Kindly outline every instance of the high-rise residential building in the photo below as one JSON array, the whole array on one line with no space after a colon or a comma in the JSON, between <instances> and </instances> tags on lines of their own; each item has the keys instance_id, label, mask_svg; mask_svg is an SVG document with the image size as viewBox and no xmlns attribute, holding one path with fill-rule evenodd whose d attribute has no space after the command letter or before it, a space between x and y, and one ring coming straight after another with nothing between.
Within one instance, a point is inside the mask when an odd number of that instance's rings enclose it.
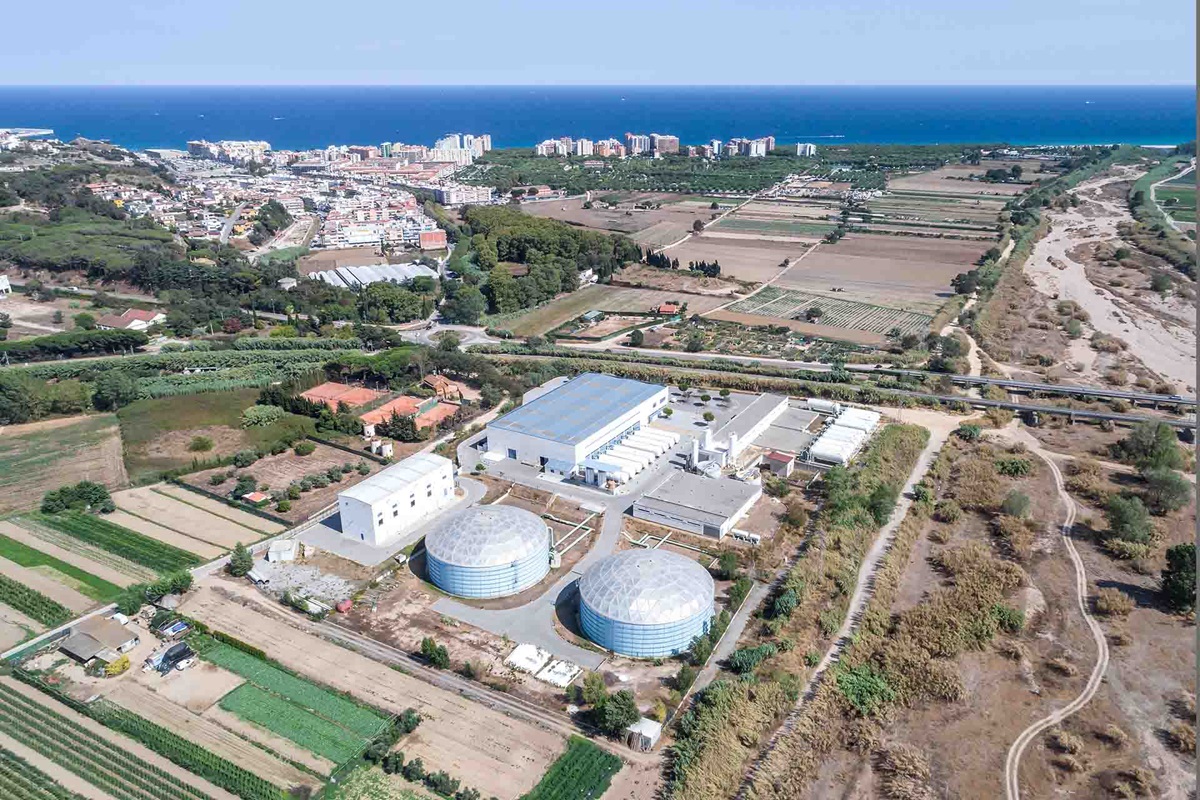
<instances>
[{"instance_id":1,"label":"high-rise residential building","mask_svg":"<svg viewBox=\"0 0 1200 800\"><path fill-rule=\"evenodd\" d=\"M747 141L746 155L753 157L765 157L767 153L767 144L765 138Z\"/></svg>"},{"instance_id":2,"label":"high-rise residential building","mask_svg":"<svg viewBox=\"0 0 1200 800\"><path fill-rule=\"evenodd\" d=\"M568 154L572 151L573 147L574 140L569 136L563 136L558 139L559 142Z\"/></svg>"},{"instance_id":3,"label":"high-rise residential building","mask_svg":"<svg viewBox=\"0 0 1200 800\"><path fill-rule=\"evenodd\" d=\"M382 142L379 148L382 158L393 158L393 147L391 142Z\"/></svg>"},{"instance_id":4,"label":"high-rise residential building","mask_svg":"<svg viewBox=\"0 0 1200 800\"><path fill-rule=\"evenodd\" d=\"M816 155L816 145L809 143L798 143L796 146L796 155L801 156L810 157Z\"/></svg>"},{"instance_id":5,"label":"high-rise residential building","mask_svg":"<svg viewBox=\"0 0 1200 800\"><path fill-rule=\"evenodd\" d=\"M448 134L435 142L434 149L443 150L456 150L462 148L461 135L457 133Z\"/></svg>"},{"instance_id":6,"label":"high-rise residential building","mask_svg":"<svg viewBox=\"0 0 1200 800\"><path fill-rule=\"evenodd\" d=\"M723 156L728 157L736 156L740 154L739 142L736 140L731 140L724 144L721 151Z\"/></svg>"},{"instance_id":7,"label":"high-rise residential building","mask_svg":"<svg viewBox=\"0 0 1200 800\"><path fill-rule=\"evenodd\" d=\"M546 140L535 146L534 150L536 156L551 156L556 155L560 143L556 140Z\"/></svg>"},{"instance_id":8,"label":"high-rise residential building","mask_svg":"<svg viewBox=\"0 0 1200 800\"><path fill-rule=\"evenodd\" d=\"M470 134L462 134L461 148L473 151L474 152L475 148L474 145L475 137Z\"/></svg>"},{"instance_id":9,"label":"high-rise residential building","mask_svg":"<svg viewBox=\"0 0 1200 800\"><path fill-rule=\"evenodd\" d=\"M677 136L667 135L661 135L653 132L649 137L650 141L650 151L655 154L671 154L679 152L679 140Z\"/></svg>"},{"instance_id":10,"label":"high-rise residential building","mask_svg":"<svg viewBox=\"0 0 1200 800\"><path fill-rule=\"evenodd\" d=\"M722 147L722 140L714 139L709 141L709 146L711 150L714 155L720 155Z\"/></svg>"},{"instance_id":11,"label":"high-rise residential building","mask_svg":"<svg viewBox=\"0 0 1200 800\"><path fill-rule=\"evenodd\" d=\"M765 142L766 152L769 153L775 149L776 145L776 141L774 136L767 136L764 140Z\"/></svg>"},{"instance_id":12,"label":"high-rise residential building","mask_svg":"<svg viewBox=\"0 0 1200 800\"><path fill-rule=\"evenodd\" d=\"M479 145L481 152L489 152L492 148L492 142L490 134L483 134L476 137L476 141Z\"/></svg>"},{"instance_id":13,"label":"high-rise residential building","mask_svg":"<svg viewBox=\"0 0 1200 800\"><path fill-rule=\"evenodd\" d=\"M585 139L579 139L574 142L572 150L573 155L578 156L590 156L594 154L594 144L591 140Z\"/></svg>"},{"instance_id":14,"label":"high-rise residential building","mask_svg":"<svg viewBox=\"0 0 1200 800\"><path fill-rule=\"evenodd\" d=\"M625 144L628 154L632 156L642 154L650 151L651 143L650 137L645 135L629 133L625 133Z\"/></svg>"}]
</instances>

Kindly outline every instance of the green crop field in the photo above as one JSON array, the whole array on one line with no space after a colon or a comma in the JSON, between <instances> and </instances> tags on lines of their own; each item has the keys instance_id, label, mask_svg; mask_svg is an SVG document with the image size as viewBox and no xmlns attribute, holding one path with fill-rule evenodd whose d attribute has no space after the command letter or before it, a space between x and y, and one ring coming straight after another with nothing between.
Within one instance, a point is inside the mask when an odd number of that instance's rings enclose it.
<instances>
[{"instance_id":1,"label":"green crop field","mask_svg":"<svg viewBox=\"0 0 1200 800\"><path fill-rule=\"evenodd\" d=\"M209 639L193 643L202 658L239 675L255 686L278 695L302 709L308 710L349 730L365 739L374 737L388 721L375 712L345 697L280 669L252 655L221 643L214 643Z\"/></svg>"},{"instance_id":2,"label":"green crop field","mask_svg":"<svg viewBox=\"0 0 1200 800\"><path fill-rule=\"evenodd\" d=\"M4 575L0 575L0 602L49 627L55 627L70 621L75 615L68 609L52 599L21 583Z\"/></svg>"},{"instance_id":3,"label":"green crop field","mask_svg":"<svg viewBox=\"0 0 1200 800\"><path fill-rule=\"evenodd\" d=\"M64 715L6 685L0 684L0 724L5 732L41 755L113 797L135 800L160 800L167 797L181 800L212 800L209 796L156 766L147 764L144 760Z\"/></svg>"},{"instance_id":4,"label":"green crop field","mask_svg":"<svg viewBox=\"0 0 1200 800\"><path fill-rule=\"evenodd\" d=\"M830 232L835 227L833 223L823 223L818 221L798 222L783 220L769 220L740 217L736 213L712 226L712 230L721 231L754 232L768 234L790 235L818 237Z\"/></svg>"},{"instance_id":5,"label":"green crop field","mask_svg":"<svg viewBox=\"0 0 1200 800\"><path fill-rule=\"evenodd\" d=\"M202 563L202 559L193 554L94 516L80 512L69 511L52 515L37 513L29 515L30 520L68 535L133 562L151 568L162 574L192 567Z\"/></svg>"},{"instance_id":6,"label":"green crop field","mask_svg":"<svg viewBox=\"0 0 1200 800\"><path fill-rule=\"evenodd\" d=\"M1177 221L1182 222L1196 222L1196 190L1194 185L1188 186L1177 185L1172 182L1158 187L1155 191L1157 201L1164 211Z\"/></svg>"},{"instance_id":7,"label":"green crop field","mask_svg":"<svg viewBox=\"0 0 1200 800\"><path fill-rule=\"evenodd\" d=\"M755 294L730 306L730 310L735 312L801 320L805 319L804 312L811 307L821 308L822 315L814 320L815 324L886 334L894 328L903 333L921 334L928 329L932 319L930 315L879 306L866 303L831 298L802 291L768 286Z\"/></svg>"},{"instance_id":8,"label":"green crop field","mask_svg":"<svg viewBox=\"0 0 1200 800\"><path fill-rule=\"evenodd\" d=\"M99 602L106 603L115 599L123 591L120 587L93 575L73 565L69 564L10 538L0 535L0 557L29 568L48 567L76 582L78 590Z\"/></svg>"},{"instance_id":9,"label":"green crop field","mask_svg":"<svg viewBox=\"0 0 1200 800\"><path fill-rule=\"evenodd\" d=\"M310 751L339 764L357 756L369 740L253 684L246 683L222 697L219 704L221 708L288 739Z\"/></svg>"},{"instance_id":10,"label":"green crop field","mask_svg":"<svg viewBox=\"0 0 1200 800\"><path fill-rule=\"evenodd\" d=\"M14 800L83 800L82 796L76 794L68 790L43 772L35 768L23 759L8 750L0 748L0 796Z\"/></svg>"},{"instance_id":11,"label":"green crop field","mask_svg":"<svg viewBox=\"0 0 1200 800\"><path fill-rule=\"evenodd\" d=\"M593 800L603 795L608 788L612 778L622 767L621 759L580 736L571 736L567 749L550 767L539 782L530 792L523 796L520 800Z\"/></svg>"}]
</instances>

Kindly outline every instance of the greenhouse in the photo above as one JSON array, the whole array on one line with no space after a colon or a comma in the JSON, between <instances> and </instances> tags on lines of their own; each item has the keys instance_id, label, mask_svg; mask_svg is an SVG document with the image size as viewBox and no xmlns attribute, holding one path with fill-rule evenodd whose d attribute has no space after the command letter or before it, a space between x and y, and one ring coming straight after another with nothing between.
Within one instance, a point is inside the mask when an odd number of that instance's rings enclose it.
<instances>
[{"instance_id":1,"label":"greenhouse","mask_svg":"<svg viewBox=\"0 0 1200 800\"><path fill-rule=\"evenodd\" d=\"M549 572L551 533L546 523L534 513L514 506L492 505L471 508L452 514L437 524L425 537L428 576L433 583L447 593L461 597L481 599L513 595L537 584Z\"/></svg>"},{"instance_id":2,"label":"greenhouse","mask_svg":"<svg viewBox=\"0 0 1200 800\"><path fill-rule=\"evenodd\" d=\"M686 651L694 638L707 632L714 613L714 582L707 570L686 556L658 549L639 549L619 552L601 559L580 581L580 623L585 635L598 645L624 655L647 658L668 656Z\"/></svg>"}]
</instances>

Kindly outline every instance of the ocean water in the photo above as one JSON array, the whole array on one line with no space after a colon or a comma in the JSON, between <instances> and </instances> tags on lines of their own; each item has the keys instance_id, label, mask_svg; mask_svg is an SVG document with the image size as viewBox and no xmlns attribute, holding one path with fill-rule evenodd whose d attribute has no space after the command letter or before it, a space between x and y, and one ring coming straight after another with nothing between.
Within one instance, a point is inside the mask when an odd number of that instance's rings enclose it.
<instances>
[{"instance_id":1,"label":"ocean water","mask_svg":"<svg viewBox=\"0 0 1200 800\"><path fill-rule=\"evenodd\" d=\"M134 149L154 147L181 148L188 139L265 139L281 150L388 141L428 144L447 132L491 133L495 147L526 147L550 137L621 138L626 131L671 133L688 143L774 135L779 142L850 143L1174 144L1195 138L1196 87L1170 87L0 87L0 127L53 128L59 138L85 137L109 140Z\"/></svg>"}]
</instances>

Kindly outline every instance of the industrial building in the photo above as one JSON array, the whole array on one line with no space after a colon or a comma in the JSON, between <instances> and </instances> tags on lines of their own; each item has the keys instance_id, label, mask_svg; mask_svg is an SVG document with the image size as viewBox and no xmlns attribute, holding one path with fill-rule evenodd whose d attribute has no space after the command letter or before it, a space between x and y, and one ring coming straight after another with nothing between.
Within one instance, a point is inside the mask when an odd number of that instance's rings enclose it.
<instances>
[{"instance_id":1,"label":"industrial building","mask_svg":"<svg viewBox=\"0 0 1200 800\"><path fill-rule=\"evenodd\" d=\"M433 454L419 453L387 468L338 494L342 536L377 546L390 544L420 521L443 509L455 501L456 480L453 464L447 459Z\"/></svg>"},{"instance_id":2,"label":"industrial building","mask_svg":"<svg viewBox=\"0 0 1200 800\"><path fill-rule=\"evenodd\" d=\"M756 397L715 433L706 428L699 439L694 439L690 463L693 469L703 470L708 466L710 474L717 474L713 470L736 467L741 456L752 443L766 432L789 409L787 396L765 393Z\"/></svg>"},{"instance_id":3,"label":"industrial building","mask_svg":"<svg viewBox=\"0 0 1200 800\"><path fill-rule=\"evenodd\" d=\"M485 448L493 458L508 458L567 477L576 477L594 485L624 483L674 446L680 440L677 434L647 428L648 423L666 407L669 398L667 387L595 373L585 373L530 398L520 407L488 425Z\"/></svg>"},{"instance_id":4,"label":"industrial building","mask_svg":"<svg viewBox=\"0 0 1200 800\"><path fill-rule=\"evenodd\" d=\"M513 595L537 584L549 571L553 536L545 522L534 513L515 506L490 505L470 508L449 515L426 534L425 541L428 574L433 583L447 593L462 597L483 599Z\"/></svg>"},{"instance_id":5,"label":"industrial building","mask_svg":"<svg viewBox=\"0 0 1200 800\"><path fill-rule=\"evenodd\" d=\"M843 466L847 465L861 449L878 426L881 418L880 414L870 410L837 406L836 415L828 426L824 428L808 450L808 457L811 462Z\"/></svg>"},{"instance_id":6,"label":"industrial building","mask_svg":"<svg viewBox=\"0 0 1200 800\"><path fill-rule=\"evenodd\" d=\"M694 638L707 632L714 613L714 581L705 569L686 556L658 549L641 549L617 552L599 561L579 582L580 622L584 634L592 641L609 650L629 656L648 658L672 656L686 650Z\"/></svg>"},{"instance_id":7,"label":"industrial building","mask_svg":"<svg viewBox=\"0 0 1200 800\"><path fill-rule=\"evenodd\" d=\"M681 471L673 471L659 485L636 500L631 508L633 517L721 540L749 510L762 494L761 484L744 482L730 478L712 478Z\"/></svg>"}]
</instances>

